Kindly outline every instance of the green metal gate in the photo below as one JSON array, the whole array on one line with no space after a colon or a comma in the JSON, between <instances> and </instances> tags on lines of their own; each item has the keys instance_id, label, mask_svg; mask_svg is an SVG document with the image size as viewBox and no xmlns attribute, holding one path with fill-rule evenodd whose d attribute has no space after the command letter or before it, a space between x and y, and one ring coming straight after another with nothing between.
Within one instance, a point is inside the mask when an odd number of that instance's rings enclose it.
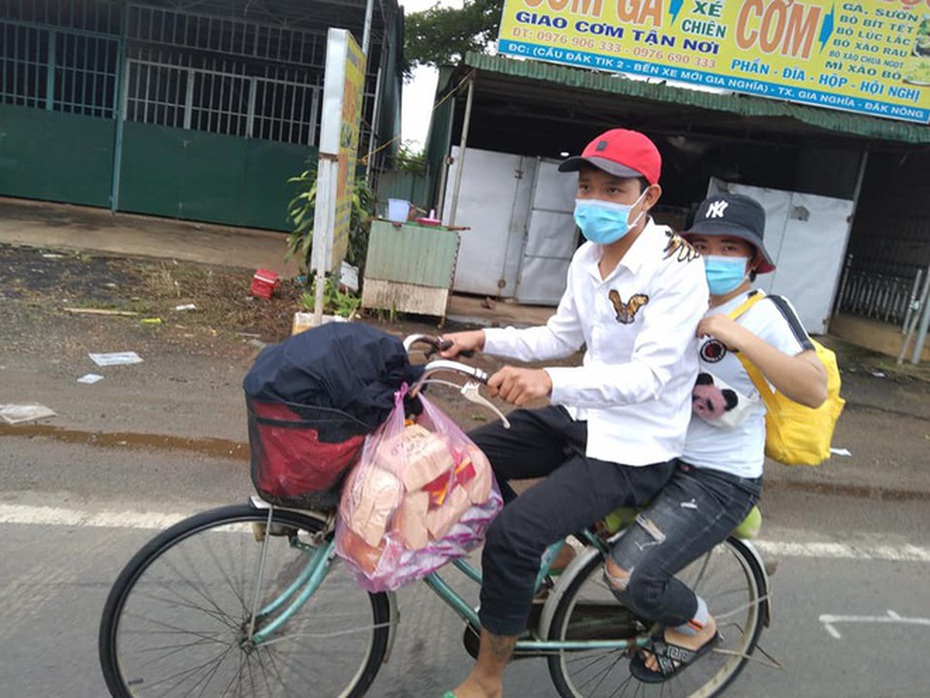
<instances>
[{"instance_id":1,"label":"green metal gate","mask_svg":"<svg viewBox=\"0 0 930 698\"><path fill-rule=\"evenodd\" d=\"M284 230L289 228L285 208L292 193L285 181L308 167L315 158L322 87L318 83L325 60L325 36L320 33L247 23L232 17L199 15L167 8L131 3L128 8L127 25L128 54L122 108L126 121L119 126L120 159L116 206L121 210L199 220Z\"/></svg>"},{"instance_id":2,"label":"green metal gate","mask_svg":"<svg viewBox=\"0 0 930 698\"><path fill-rule=\"evenodd\" d=\"M98 206L110 206L120 62L120 13L117 5L89 0L72 0L67 4L53 0L5 0L0 3L0 194Z\"/></svg>"},{"instance_id":3,"label":"green metal gate","mask_svg":"<svg viewBox=\"0 0 930 698\"><path fill-rule=\"evenodd\" d=\"M155 0L132 2L121 0L0 0L0 195L92 205L116 210L287 231L286 206L293 192L285 182L315 161L326 46L325 31L245 21L231 15L217 16L218 4L210 4L214 14L196 14L198 3L176 4Z\"/></svg>"}]
</instances>

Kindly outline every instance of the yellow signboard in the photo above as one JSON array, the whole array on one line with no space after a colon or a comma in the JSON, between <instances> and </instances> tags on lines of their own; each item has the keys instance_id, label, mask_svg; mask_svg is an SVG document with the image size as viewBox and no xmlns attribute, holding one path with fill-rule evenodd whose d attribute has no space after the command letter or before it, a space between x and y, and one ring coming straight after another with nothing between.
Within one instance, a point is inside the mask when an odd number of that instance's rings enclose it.
<instances>
[{"instance_id":1,"label":"yellow signboard","mask_svg":"<svg viewBox=\"0 0 930 698\"><path fill-rule=\"evenodd\" d=\"M331 271L339 267L347 251L351 215L365 76L365 56L349 32L342 29L330 28L328 32L326 66L317 175L317 197L315 211L313 252L311 267L319 272Z\"/></svg>"},{"instance_id":2,"label":"yellow signboard","mask_svg":"<svg viewBox=\"0 0 930 698\"><path fill-rule=\"evenodd\" d=\"M789 0L505 0L497 52L506 55L700 85L846 111L922 123L930 122L930 0L867 0L860 2L816 2Z\"/></svg>"},{"instance_id":3,"label":"yellow signboard","mask_svg":"<svg viewBox=\"0 0 930 698\"><path fill-rule=\"evenodd\" d=\"M334 224L334 256L340 260L344 258L348 243L359 138L365 76L365 57L352 35L348 36L338 154L338 169L336 193L336 206Z\"/></svg>"}]
</instances>

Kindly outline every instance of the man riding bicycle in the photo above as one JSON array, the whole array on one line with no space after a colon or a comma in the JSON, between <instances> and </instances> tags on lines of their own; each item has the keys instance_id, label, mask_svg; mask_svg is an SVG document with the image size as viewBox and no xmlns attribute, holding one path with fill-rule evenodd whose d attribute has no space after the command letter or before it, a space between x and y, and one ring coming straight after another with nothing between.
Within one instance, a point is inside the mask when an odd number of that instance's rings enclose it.
<instances>
[{"instance_id":1,"label":"man riding bicycle","mask_svg":"<svg viewBox=\"0 0 930 698\"><path fill-rule=\"evenodd\" d=\"M566 288L556 312L543 327L476 330L445 335L454 344L441 355L449 359L462 352L477 350L522 361L541 361L569 356L585 346L582 366L533 369L505 366L489 380L490 391L519 408L509 415L510 430L495 421L469 434L490 459L507 505L489 529L482 559L483 581L480 599L481 641L477 662L465 681L445 697L462 698L502 696L502 678L517 639L527 625L541 556L549 545L589 525L620 506L642 506L670 479L682 450L691 411L691 392L697 373L696 327L707 308L708 292L702 260L682 239L647 215L660 197L661 156L653 143L642 133L614 128L593 139L580 156L566 159L558 169L579 174L574 220L587 240L576 252L569 267ZM517 499L508 480L545 477ZM548 398L552 404L539 410L522 407L537 398Z\"/></svg>"}]
</instances>

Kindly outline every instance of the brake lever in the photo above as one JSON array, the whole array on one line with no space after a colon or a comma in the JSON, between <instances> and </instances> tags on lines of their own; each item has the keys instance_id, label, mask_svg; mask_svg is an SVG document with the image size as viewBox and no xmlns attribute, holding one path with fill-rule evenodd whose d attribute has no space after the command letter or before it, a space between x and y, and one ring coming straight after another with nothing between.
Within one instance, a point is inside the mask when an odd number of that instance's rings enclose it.
<instances>
[{"instance_id":1,"label":"brake lever","mask_svg":"<svg viewBox=\"0 0 930 698\"><path fill-rule=\"evenodd\" d=\"M427 348L423 352L425 358L429 359L438 352L445 351L452 347L455 343L450 340L437 336L421 334L409 335L404 340L404 348L409 353L414 345L418 343L426 344ZM476 352L471 350L459 352L458 356L466 358L472 358Z\"/></svg>"},{"instance_id":2,"label":"brake lever","mask_svg":"<svg viewBox=\"0 0 930 698\"><path fill-rule=\"evenodd\" d=\"M509 429L511 425L506 416L492 403L479 392L479 383L472 381L468 381L460 388L460 393L468 400L476 404L486 407L496 414L501 420L502 424L505 429Z\"/></svg>"},{"instance_id":3,"label":"brake lever","mask_svg":"<svg viewBox=\"0 0 930 698\"><path fill-rule=\"evenodd\" d=\"M437 338L437 341L432 350L427 352L427 358L428 358L438 351L446 351L454 345L453 341L447 339ZM457 356L467 358L473 358L475 354L474 350L461 351Z\"/></svg>"}]
</instances>

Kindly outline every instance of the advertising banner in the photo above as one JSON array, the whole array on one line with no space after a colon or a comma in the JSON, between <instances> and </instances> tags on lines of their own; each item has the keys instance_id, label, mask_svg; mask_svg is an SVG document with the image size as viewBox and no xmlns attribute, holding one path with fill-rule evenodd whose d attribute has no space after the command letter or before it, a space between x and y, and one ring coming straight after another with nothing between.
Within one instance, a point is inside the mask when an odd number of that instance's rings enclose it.
<instances>
[{"instance_id":1,"label":"advertising banner","mask_svg":"<svg viewBox=\"0 0 930 698\"><path fill-rule=\"evenodd\" d=\"M705 86L810 105L920 123L930 123L930 0L866 0L859 2L781 0L506 0L498 43L499 54Z\"/></svg>"},{"instance_id":2,"label":"advertising banner","mask_svg":"<svg viewBox=\"0 0 930 698\"><path fill-rule=\"evenodd\" d=\"M313 256L310 265L319 272L331 271L339 267L347 250L360 128L365 72L365 56L351 34L346 30L330 28L328 34L317 180L317 195L314 222Z\"/></svg>"}]
</instances>

